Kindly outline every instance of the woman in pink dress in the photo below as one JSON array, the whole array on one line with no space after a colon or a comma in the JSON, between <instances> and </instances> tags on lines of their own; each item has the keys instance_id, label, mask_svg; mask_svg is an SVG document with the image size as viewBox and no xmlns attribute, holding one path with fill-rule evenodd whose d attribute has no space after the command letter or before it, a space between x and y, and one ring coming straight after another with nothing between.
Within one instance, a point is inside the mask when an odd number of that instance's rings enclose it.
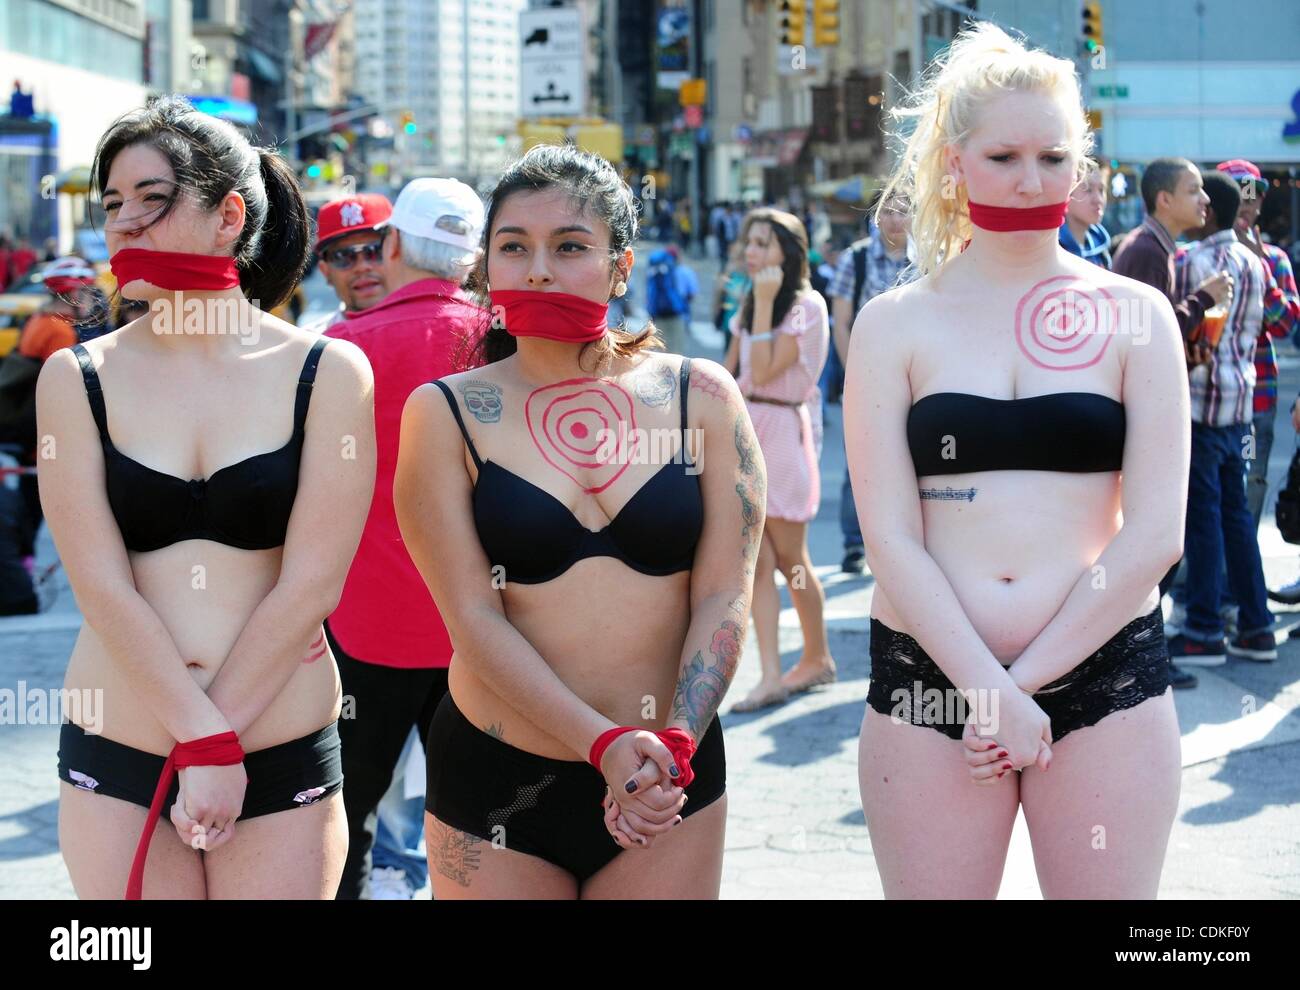
<instances>
[{"instance_id":1,"label":"woman in pink dress","mask_svg":"<svg viewBox=\"0 0 1300 990\"><path fill-rule=\"evenodd\" d=\"M757 209L748 214L740 239L753 286L732 322L732 339L724 362L743 392L768 472L767 517L757 565L752 606L762 671L760 684L731 710L743 713L785 701L790 695L835 680L835 664L830 654L823 613L824 595L807 550L807 528L820 504L821 398L817 384L829 351L829 329L825 302L809 283L808 239L802 222L792 214L772 209ZM774 578L777 568L785 575L803 632L804 650L797 664L782 677L778 641L779 595Z\"/></svg>"}]
</instances>

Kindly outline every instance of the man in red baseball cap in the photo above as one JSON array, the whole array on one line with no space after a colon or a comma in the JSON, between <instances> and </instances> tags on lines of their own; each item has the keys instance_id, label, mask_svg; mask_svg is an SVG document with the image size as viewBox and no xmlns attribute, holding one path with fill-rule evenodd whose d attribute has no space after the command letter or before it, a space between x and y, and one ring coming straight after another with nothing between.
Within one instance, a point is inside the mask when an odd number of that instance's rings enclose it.
<instances>
[{"instance_id":1,"label":"man in red baseball cap","mask_svg":"<svg viewBox=\"0 0 1300 990\"><path fill-rule=\"evenodd\" d=\"M317 224L318 232L315 248L324 276L340 300L340 306L327 317L306 328L321 333L330 327L343 321L346 313L358 313L384 300L388 293L382 258L382 246L393 209L390 201L383 194L365 193L329 202L320 211Z\"/></svg>"}]
</instances>

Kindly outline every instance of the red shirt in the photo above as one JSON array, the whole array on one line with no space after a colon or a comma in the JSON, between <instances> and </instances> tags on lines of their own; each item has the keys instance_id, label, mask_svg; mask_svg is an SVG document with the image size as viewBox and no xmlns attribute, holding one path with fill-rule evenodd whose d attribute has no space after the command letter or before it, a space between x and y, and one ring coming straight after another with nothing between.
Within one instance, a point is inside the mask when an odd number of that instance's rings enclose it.
<instances>
[{"instance_id":1,"label":"red shirt","mask_svg":"<svg viewBox=\"0 0 1300 990\"><path fill-rule=\"evenodd\" d=\"M329 618L330 630L344 651L353 658L378 665L401 668L446 668L453 654L449 635L422 578L402 542L393 504L393 483L398 452L401 415L407 398L419 386L453 373L452 356L462 332L483 326L486 316L453 282L429 277L392 292L382 302L326 329L325 335L351 341L364 351L373 369L377 459L374 495L360 544L347 575L339 605Z\"/></svg>"}]
</instances>

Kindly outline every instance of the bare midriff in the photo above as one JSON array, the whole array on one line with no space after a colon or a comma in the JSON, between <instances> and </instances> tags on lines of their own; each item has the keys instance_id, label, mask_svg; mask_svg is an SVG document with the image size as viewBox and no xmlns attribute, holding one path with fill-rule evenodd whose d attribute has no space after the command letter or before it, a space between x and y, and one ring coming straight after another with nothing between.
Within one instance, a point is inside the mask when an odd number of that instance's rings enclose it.
<instances>
[{"instance_id":1,"label":"bare midriff","mask_svg":"<svg viewBox=\"0 0 1300 990\"><path fill-rule=\"evenodd\" d=\"M660 576L643 575L611 556L581 559L559 576L542 584L507 583L501 591L508 620L570 690L591 707L620 725L636 725L656 729L664 727L670 714L690 615L690 571ZM449 669L449 687L457 706L470 722L482 729L498 726L505 742L517 748L554 759L573 760L586 759L543 728L528 721L454 655Z\"/></svg>"},{"instance_id":2,"label":"bare midriff","mask_svg":"<svg viewBox=\"0 0 1300 990\"><path fill-rule=\"evenodd\" d=\"M1122 524L1119 472L1078 473L1007 470L925 477L919 480L919 488L975 492L969 499L921 499L925 547L947 579L977 634L1002 664L1010 665L1052 620L1077 582L1086 575L1104 588L1105 573L1093 573L1095 563ZM871 616L898 632L910 632L883 588L875 586ZM1155 586L1126 622L1148 614L1159 601ZM906 590L921 602L928 598L926 588Z\"/></svg>"},{"instance_id":3,"label":"bare midriff","mask_svg":"<svg viewBox=\"0 0 1300 990\"><path fill-rule=\"evenodd\" d=\"M189 673L205 692L217 675L248 620L278 580L283 549L243 550L205 540L187 540L154 551L129 553L135 586L170 634ZM73 649L65 679L65 688L103 690L102 731L103 737L150 753L167 754L176 741L145 703L90 624L84 623ZM254 723L239 736L244 751L251 752L300 738L321 729L339 716L342 695L337 670L327 646L302 644L302 660L285 686ZM316 642L323 632L319 630L309 638Z\"/></svg>"}]
</instances>

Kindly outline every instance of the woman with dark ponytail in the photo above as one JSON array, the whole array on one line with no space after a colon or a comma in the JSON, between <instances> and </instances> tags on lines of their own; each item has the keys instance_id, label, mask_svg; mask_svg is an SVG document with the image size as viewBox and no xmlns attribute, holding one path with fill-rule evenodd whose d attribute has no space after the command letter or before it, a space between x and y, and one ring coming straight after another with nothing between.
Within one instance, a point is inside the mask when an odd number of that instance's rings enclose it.
<instances>
[{"instance_id":1,"label":"woman with dark ponytail","mask_svg":"<svg viewBox=\"0 0 1300 990\"><path fill-rule=\"evenodd\" d=\"M46 517L85 620L67 668L65 689L88 703L65 712L59 751L61 850L78 896L92 898L332 898L347 849L338 740L339 679L321 627L338 598L370 504L374 473L372 376L359 348L306 333L266 312L289 296L307 264L309 220L292 171L273 151L254 148L227 123L200 113L180 97L165 97L116 121L100 140L91 174L106 215L106 241L122 297L148 302L148 311L110 334L55 353L43 370L37 389L38 432L44 447L38 475Z\"/></svg>"},{"instance_id":2,"label":"woman with dark ponytail","mask_svg":"<svg viewBox=\"0 0 1300 990\"><path fill-rule=\"evenodd\" d=\"M624 292L634 261L637 203L609 162L571 147L538 146L507 170L491 197L475 284L493 324L473 342L483 366L417 388L405 405L393 498L403 538L455 643L446 694L429 731L426 833L435 898L716 898L720 885L726 807L725 758L717 708L734 674L743 641L765 501L765 469L738 388L718 364L655 351L655 333L607 329L607 303Z\"/></svg>"}]
</instances>

